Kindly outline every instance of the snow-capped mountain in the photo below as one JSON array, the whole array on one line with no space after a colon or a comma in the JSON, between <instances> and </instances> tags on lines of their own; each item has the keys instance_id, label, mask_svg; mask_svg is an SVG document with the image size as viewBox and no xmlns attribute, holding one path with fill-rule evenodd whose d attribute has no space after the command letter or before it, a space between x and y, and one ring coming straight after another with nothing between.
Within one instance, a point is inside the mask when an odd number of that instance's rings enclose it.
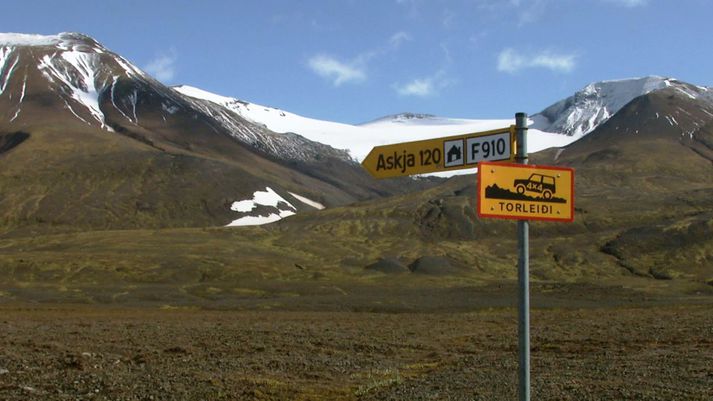
<instances>
[{"instance_id":1,"label":"snow-capped mountain","mask_svg":"<svg viewBox=\"0 0 713 401\"><path fill-rule=\"evenodd\" d=\"M148 129L142 117L142 106L147 104L147 97L160 98L161 119L166 122L169 117L177 113L191 113L197 118L210 119L213 131L219 125L238 140L266 153L281 159L306 161L327 156L349 159L345 153L294 135L278 135L222 109L208 106L203 102L183 96L158 82L122 57L110 51L88 36L76 33L63 33L52 36L17 34L0 34L0 96L14 80L16 87L21 88L20 93L8 95L8 100L14 101L14 112L8 121L13 122L22 115L22 104L25 98L28 78L34 87L47 85L51 91L60 97L65 109L83 123L90 126L95 125L107 131L114 131L112 125L121 124ZM127 93L126 88L130 81L131 88Z\"/></svg>"},{"instance_id":2,"label":"snow-capped mountain","mask_svg":"<svg viewBox=\"0 0 713 401\"><path fill-rule=\"evenodd\" d=\"M0 33L0 188L0 224L18 225L41 222L109 228L242 224L273 221L304 210L312 210L432 187L432 180L373 180L358 164L374 146L483 131L514 124L512 118L483 120L447 118L424 114L402 113L355 125L319 120L185 86L170 89L88 36L73 32L50 36ZM713 91L666 78L652 77L634 80L610 81L594 84L534 116L528 139L529 152L568 145L614 116L620 108L642 94L665 90L713 106ZM691 110L678 111L675 104L658 121L683 129L681 135L695 137L695 131L707 123L709 108L702 108L696 119L681 125ZM639 132L635 124L621 133Z\"/></svg>"},{"instance_id":3,"label":"snow-capped mountain","mask_svg":"<svg viewBox=\"0 0 713 401\"><path fill-rule=\"evenodd\" d=\"M426 182L374 181L346 152L292 133L276 133L215 102L188 96L164 85L88 36L76 33L63 33L56 35L0 34L0 186L3 195L0 199L0 224L22 225L38 221L56 225L64 224L106 228L182 226L191 225L223 225L242 219L240 224L262 222L297 212L344 204L423 188ZM232 208L233 203L254 200L255 208ZM272 193L277 202L260 203L264 192ZM28 208L24 204L33 198L42 200Z\"/></svg>"},{"instance_id":4,"label":"snow-capped mountain","mask_svg":"<svg viewBox=\"0 0 713 401\"><path fill-rule=\"evenodd\" d=\"M606 121L624 106L637 97L659 90L671 87L692 98L701 98L713 101L713 90L705 87L695 86L670 78L655 76L641 78L605 81L590 84L573 95L546 108L541 112L533 116L533 127L544 131L561 133L575 138L579 138L589 133Z\"/></svg>"},{"instance_id":5,"label":"snow-capped mountain","mask_svg":"<svg viewBox=\"0 0 713 401\"><path fill-rule=\"evenodd\" d=\"M667 212L678 208L682 199L705 199L708 206L713 196L713 104L702 88L698 95L673 83L669 86L635 98L595 130L566 148L537 155L535 163L549 164L554 163L576 168L578 176L578 196L606 199L612 208L621 207L634 215L646 215L658 207ZM622 195L639 198L640 202L621 202ZM659 203L657 207L647 206L646 202ZM667 206L661 206L662 200Z\"/></svg>"},{"instance_id":6,"label":"snow-capped mountain","mask_svg":"<svg viewBox=\"0 0 713 401\"><path fill-rule=\"evenodd\" d=\"M0 41L0 95L11 89L6 95L6 101L14 103L14 113L8 121L12 122L22 115L23 103L28 93L28 82L31 89L47 85L60 97L65 109L86 125L96 124L109 131L114 131L107 123L105 115L100 106L100 96L106 93L111 101L115 101L114 90L120 78L136 78L144 81L152 79L120 56L110 52L90 37L76 33L63 33L53 36L1 33ZM123 108L113 105L124 114L135 111L135 97L128 97L124 99ZM17 94L12 92L13 87L20 89ZM127 115L126 119L133 119Z\"/></svg>"},{"instance_id":7,"label":"snow-capped mountain","mask_svg":"<svg viewBox=\"0 0 713 401\"><path fill-rule=\"evenodd\" d=\"M186 85L174 87L175 90L191 98L204 100L220 106L270 130L279 133L295 133L313 141L326 144L338 149L345 149L357 161L362 161L374 146L476 132L506 127L514 123L514 119L464 119L446 118L429 115L406 113L380 118L371 122L359 125L352 125L309 118L275 108L255 104L241 100L212 93ZM575 139L569 137L532 128L529 132L528 143L529 151L534 152L551 147L561 147L570 143ZM472 172L462 170L448 174Z\"/></svg>"}]
</instances>

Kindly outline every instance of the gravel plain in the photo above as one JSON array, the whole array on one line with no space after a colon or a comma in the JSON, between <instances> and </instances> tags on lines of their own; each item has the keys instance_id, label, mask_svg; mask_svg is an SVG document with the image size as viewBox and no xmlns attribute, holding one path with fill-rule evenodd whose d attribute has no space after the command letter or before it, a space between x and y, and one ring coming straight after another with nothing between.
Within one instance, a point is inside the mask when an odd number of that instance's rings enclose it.
<instances>
[{"instance_id":1,"label":"gravel plain","mask_svg":"<svg viewBox=\"0 0 713 401\"><path fill-rule=\"evenodd\" d=\"M509 308L486 309L463 313L413 313L173 310L150 308L118 308L102 306L4 306L0 315L0 400L480 400L516 400L517 356L516 312ZM710 305L667 305L642 307L610 307L579 309L537 309L532 312L532 396L539 400L713 400L713 316Z\"/></svg>"}]
</instances>

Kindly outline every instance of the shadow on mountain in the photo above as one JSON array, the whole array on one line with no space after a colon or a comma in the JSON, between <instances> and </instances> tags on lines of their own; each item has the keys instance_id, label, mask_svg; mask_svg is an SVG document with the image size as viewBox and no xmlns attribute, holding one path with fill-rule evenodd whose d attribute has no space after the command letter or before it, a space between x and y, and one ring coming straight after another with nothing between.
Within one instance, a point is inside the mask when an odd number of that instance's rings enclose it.
<instances>
[{"instance_id":1,"label":"shadow on mountain","mask_svg":"<svg viewBox=\"0 0 713 401\"><path fill-rule=\"evenodd\" d=\"M30 134L23 132L14 132L16 133L4 134L0 134L0 154L7 152L19 145L30 137Z\"/></svg>"},{"instance_id":2,"label":"shadow on mountain","mask_svg":"<svg viewBox=\"0 0 713 401\"><path fill-rule=\"evenodd\" d=\"M447 258L442 256L431 256L427 255L419 258L409 265L409 269L414 274L437 275L447 275L456 274L460 272L457 268L453 266Z\"/></svg>"},{"instance_id":3,"label":"shadow on mountain","mask_svg":"<svg viewBox=\"0 0 713 401\"><path fill-rule=\"evenodd\" d=\"M372 272L378 272L386 274L396 274L407 273L410 271L408 267L401 263L398 258L392 257L384 257L371 264L365 267L366 270Z\"/></svg>"}]
</instances>

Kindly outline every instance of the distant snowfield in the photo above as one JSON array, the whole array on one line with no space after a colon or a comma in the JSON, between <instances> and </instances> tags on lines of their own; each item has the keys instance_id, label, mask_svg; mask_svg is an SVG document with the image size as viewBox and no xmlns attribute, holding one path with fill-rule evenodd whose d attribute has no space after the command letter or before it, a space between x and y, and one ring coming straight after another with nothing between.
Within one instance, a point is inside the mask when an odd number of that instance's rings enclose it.
<instances>
[{"instance_id":1,"label":"distant snowfield","mask_svg":"<svg viewBox=\"0 0 713 401\"><path fill-rule=\"evenodd\" d=\"M34 34L12 33L0 33L0 46L4 45L15 46L32 46L53 45L59 43L60 39L58 35L40 35Z\"/></svg>"},{"instance_id":2,"label":"distant snowfield","mask_svg":"<svg viewBox=\"0 0 713 401\"><path fill-rule=\"evenodd\" d=\"M374 146L419 140L484 131L506 127L514 124L514 114L512 119L493 119L483 120L444 118L437 117L418 119L383 119L361 125L353 125L314 119L305 117L275 108L249 103L232 98L218 95L191 86L181 86L173 88L186 96L210 101L237 113L246 119L261 125L277 133L293 132L313 141L329 145L335 148L348 150L352 157L361 162ZM545 132L535 129L530 129L528 135L528 152L534 152L548 148L565 146L577 139L559 134ZM472 170L461 170L438 174L445 176L467 173L472 173Z\"/></svg>"},{"instance_id":3,"label":"distant snowfield","mask_svg":"<svg viewBox=\"0 0 713 401\"><path fill-rule=\"evenodd\" d=\"M178 86L173 89L186 96L212 102L276 133L295 133L313 141L329 145L335 148L348 150L350 155L360 163L375 146L478 132L508 127L515 123L514 119L495 119L482 120L446 118L427 116L416 118L383 118L370 123L359 125L352 125L309 118L275 108L254 104L236 99L219 95L189 86ZM248 213L259 205L274 208L267 216L243 216L231 222L228 226L260 225L275 222L296 213L296 208L268 186L265 191L256 191L251 199L233 202L231 209L239 213ZM528 132L528 152L534 152L548 148L565 146L577 139L559 134L545 132L531 128ZM296 194L290 193L294 198L317 209L324 209L323 205ZM475 168L430 174L445 177L461 174L473 173ZM277 207L282 204L283 210Z\"/></svg>"}]
</instances>

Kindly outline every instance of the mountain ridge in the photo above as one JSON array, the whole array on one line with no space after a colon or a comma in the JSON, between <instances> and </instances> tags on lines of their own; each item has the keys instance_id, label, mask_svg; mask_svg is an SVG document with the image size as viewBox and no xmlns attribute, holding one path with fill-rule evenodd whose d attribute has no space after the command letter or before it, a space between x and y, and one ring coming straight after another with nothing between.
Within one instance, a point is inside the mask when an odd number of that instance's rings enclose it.
<instances>
[{"instance_id":1,"label":"mountain ridge","mask_svg":"<svg viewBox=\"0 0 713 401\"><path fill-rule=\"evenodd\" d=\"M48 151L47 145L39 144L40 138L55 138L63 129L70 134L58 150L72 161L71 146L92 154L89 144L119 149L134 163L141 163L140 155L161 159L156 165L182 164L178 171L188 174L190 169L202 164L215 174L238 174L228 180L236 189L220 188L220 179L206 179L204 173L198 174L204 183L210 182L211 188L202 190L221 196L192 201L192 206L180 206L195 211L203 216L189 224L205 224L210 221L224 225L248 215L234 215L231 205L254 198L264 191L275 191L290 206L268 211L261 207L253 209L256 216L282 215L299 209L312 210L311 203L332 207L431 187L434 181L409 179L376 181L369 177L355 161L376 145L430 138L437 132L441 136L501 128L511 124L512 120L473 120L445 118L413 113L404 113L379 119L361 126L322 121L185 86L168 88L85 34L63 33L53 36L6 34L0 38L0 111L5 117L0 123L0 159L37 163L40 159L22 151L24 161L18 159L18 149L35 146L39 153ZM624 90L628 97L642 88L653 91L669 88L679 96L707 102L712 98L708 89L661 77L651 77L636 81L638 90ZM545 132L537 129L537 114L528 138L530 153L550 147L561 148L573 142L577 137ZM152 211L151 202L141 198L140 190L120 209ZM591 102L617 90L599 90L596 83L587 86L579 98ZM10 198L21 204L16 195L5 199L5 205L15 210L11 219L32 219L26 210L11 204ZM30 187L22 188L6 174L5 185L30 199L37 197ZM102 137L101 133L117 134L137 143L130 143ZM630 80L606 81L598 86L628 84ZM95 156L79 155L87 163L100 163ZM663 118L671 125L679 117L672 112ZM623 103L627 96L617 96L611 104ZM114 164L114 174L120 174L121 164ZM612 117L608 116L594 125L605 124ZM76 197L81 200L85 195L77 188ZM53 221L51 216L43 215L41 221ZM155 187L148 191L161 198ZM181 178L180 187L191 185ZM171 208L169 201L160 200L161 204ZM58 153L49 158L59 163ZM291 194L308 199L307 204ZM159 176L144 181L167 179Z\"/></svg>"},{"instance_id":2,"label":"mountain ridge","mask_svg":"<svg viewBox=\"0 0 713 401\"><path fill-rule=\"evenodd\" d=\"M701 97L707 101L713 102L713 90L706 87L692 85L675 79L658 76L601 81L588 84L574 94L551 105L531 117L533 121L532 127L547 131L556 132L577 138L583 137L605 122L627 104L638 97L656 91L671 87L691 98Z\"/></svg>"},{"instance_id":3,"label":"mountain ridge","mask_svg":"<svg viewBox=\"0 0 713 401\"><path fill-rule=\"evenodd\" d=\"M374 146L454 135L485 131L507 127L514 124L514 117L510 119L466 119L438 117L417 118L418 114L406 113L384 117L365 124L356 125L309 118L276 108L258 105L250 102L213 93L186 85L181 85L174 88L186 96L216 104L239 114L244 118L275 132L294 133L317 142L327 144L337 149L347 150L351 158L356 161L362 161ZM534 152L551 147L559 147L570 143L574 139L562 135L546 132L533 128L530 132L529 148ZM463 171L451 171L442 175L463 174ZM410 116L404 119L403 115Z\"/></svg>"},{"instance_id":4,"label":"mountain ridge","mask_svg":"<svg viewBox=\"0 0 713 401\"><path fill-rule=\"evenodd\" d=\"M186 96L162 84L86 35L63 33L53 36L7 34L0 38L0 137L2 149L0 156L0 223L9 226L43 225L94 228L113 228L224 225L242 217L282 215L283 209L242 211L230 210L233 203L252 198L259 192L271 188L294 207L292 211L315 209L291 193L317 204L333 206L409 190L430 184L425 181L376 182L341 151L294 134L278 134L244 119L239 115Z\"/></svg>"},{"instance_id":5,"label":"mountain ridge","mask_svg":"<svg viewBox=\"0 0 713 401\"><path fill-rule=\"evenodd\" d=\"M441 180L412 179L375 181L354 162L319 150L292 158L279 158L271 141L261 144L260 137L283 136L311 147L317 135L351 146L350 135L365 134L361 146L453 134L448 129L479 131L509 125L512 120L465 120L458 124L421 126L388 120L374 125L378 130L320 121L236 100L206 99L182 94L151 79L133 78L116 60L89 85L83 69L91 64L64 57L54 43L26 54L1 48L0 83L0 262L5 278L0 292L13 301L61 300L114 303L150 299L165 305L192 305L198 300L225 307L241 306L246 298L258 299L267 308L277 301L290 305L312 295L317 303L343 308L349 297L388 293L397 288L468 289L454 293L460 299L482 291L485 285L499 288L516 280L516 236L513 221L477 218L476 180L472 174ZM635 292L684 294L691 299L713 293L713 133L713 108L702 88L673 83L668 87L635 97L581 138L529 129L528 143L551 134L564 145L530 153L530 163L574 166L575 170L575 219L571 224L531 223L531 278L545 291L560 287L564 298L585 285L603 289L591 303L595 304L615 291L627 303ZM306 130L289 135L271 131L279 121L292 133L291 121L300 121ZM229 228L223 226L269 222L268 226ZM363 307L372 309L381 299L369 300ZM92 50L91 42L70 50ZM378 307L400 310L390 302ZM45 75L36 67L46 60ZM100 115L93 112L94 92Z\"/></svg>"}]
</instances>

